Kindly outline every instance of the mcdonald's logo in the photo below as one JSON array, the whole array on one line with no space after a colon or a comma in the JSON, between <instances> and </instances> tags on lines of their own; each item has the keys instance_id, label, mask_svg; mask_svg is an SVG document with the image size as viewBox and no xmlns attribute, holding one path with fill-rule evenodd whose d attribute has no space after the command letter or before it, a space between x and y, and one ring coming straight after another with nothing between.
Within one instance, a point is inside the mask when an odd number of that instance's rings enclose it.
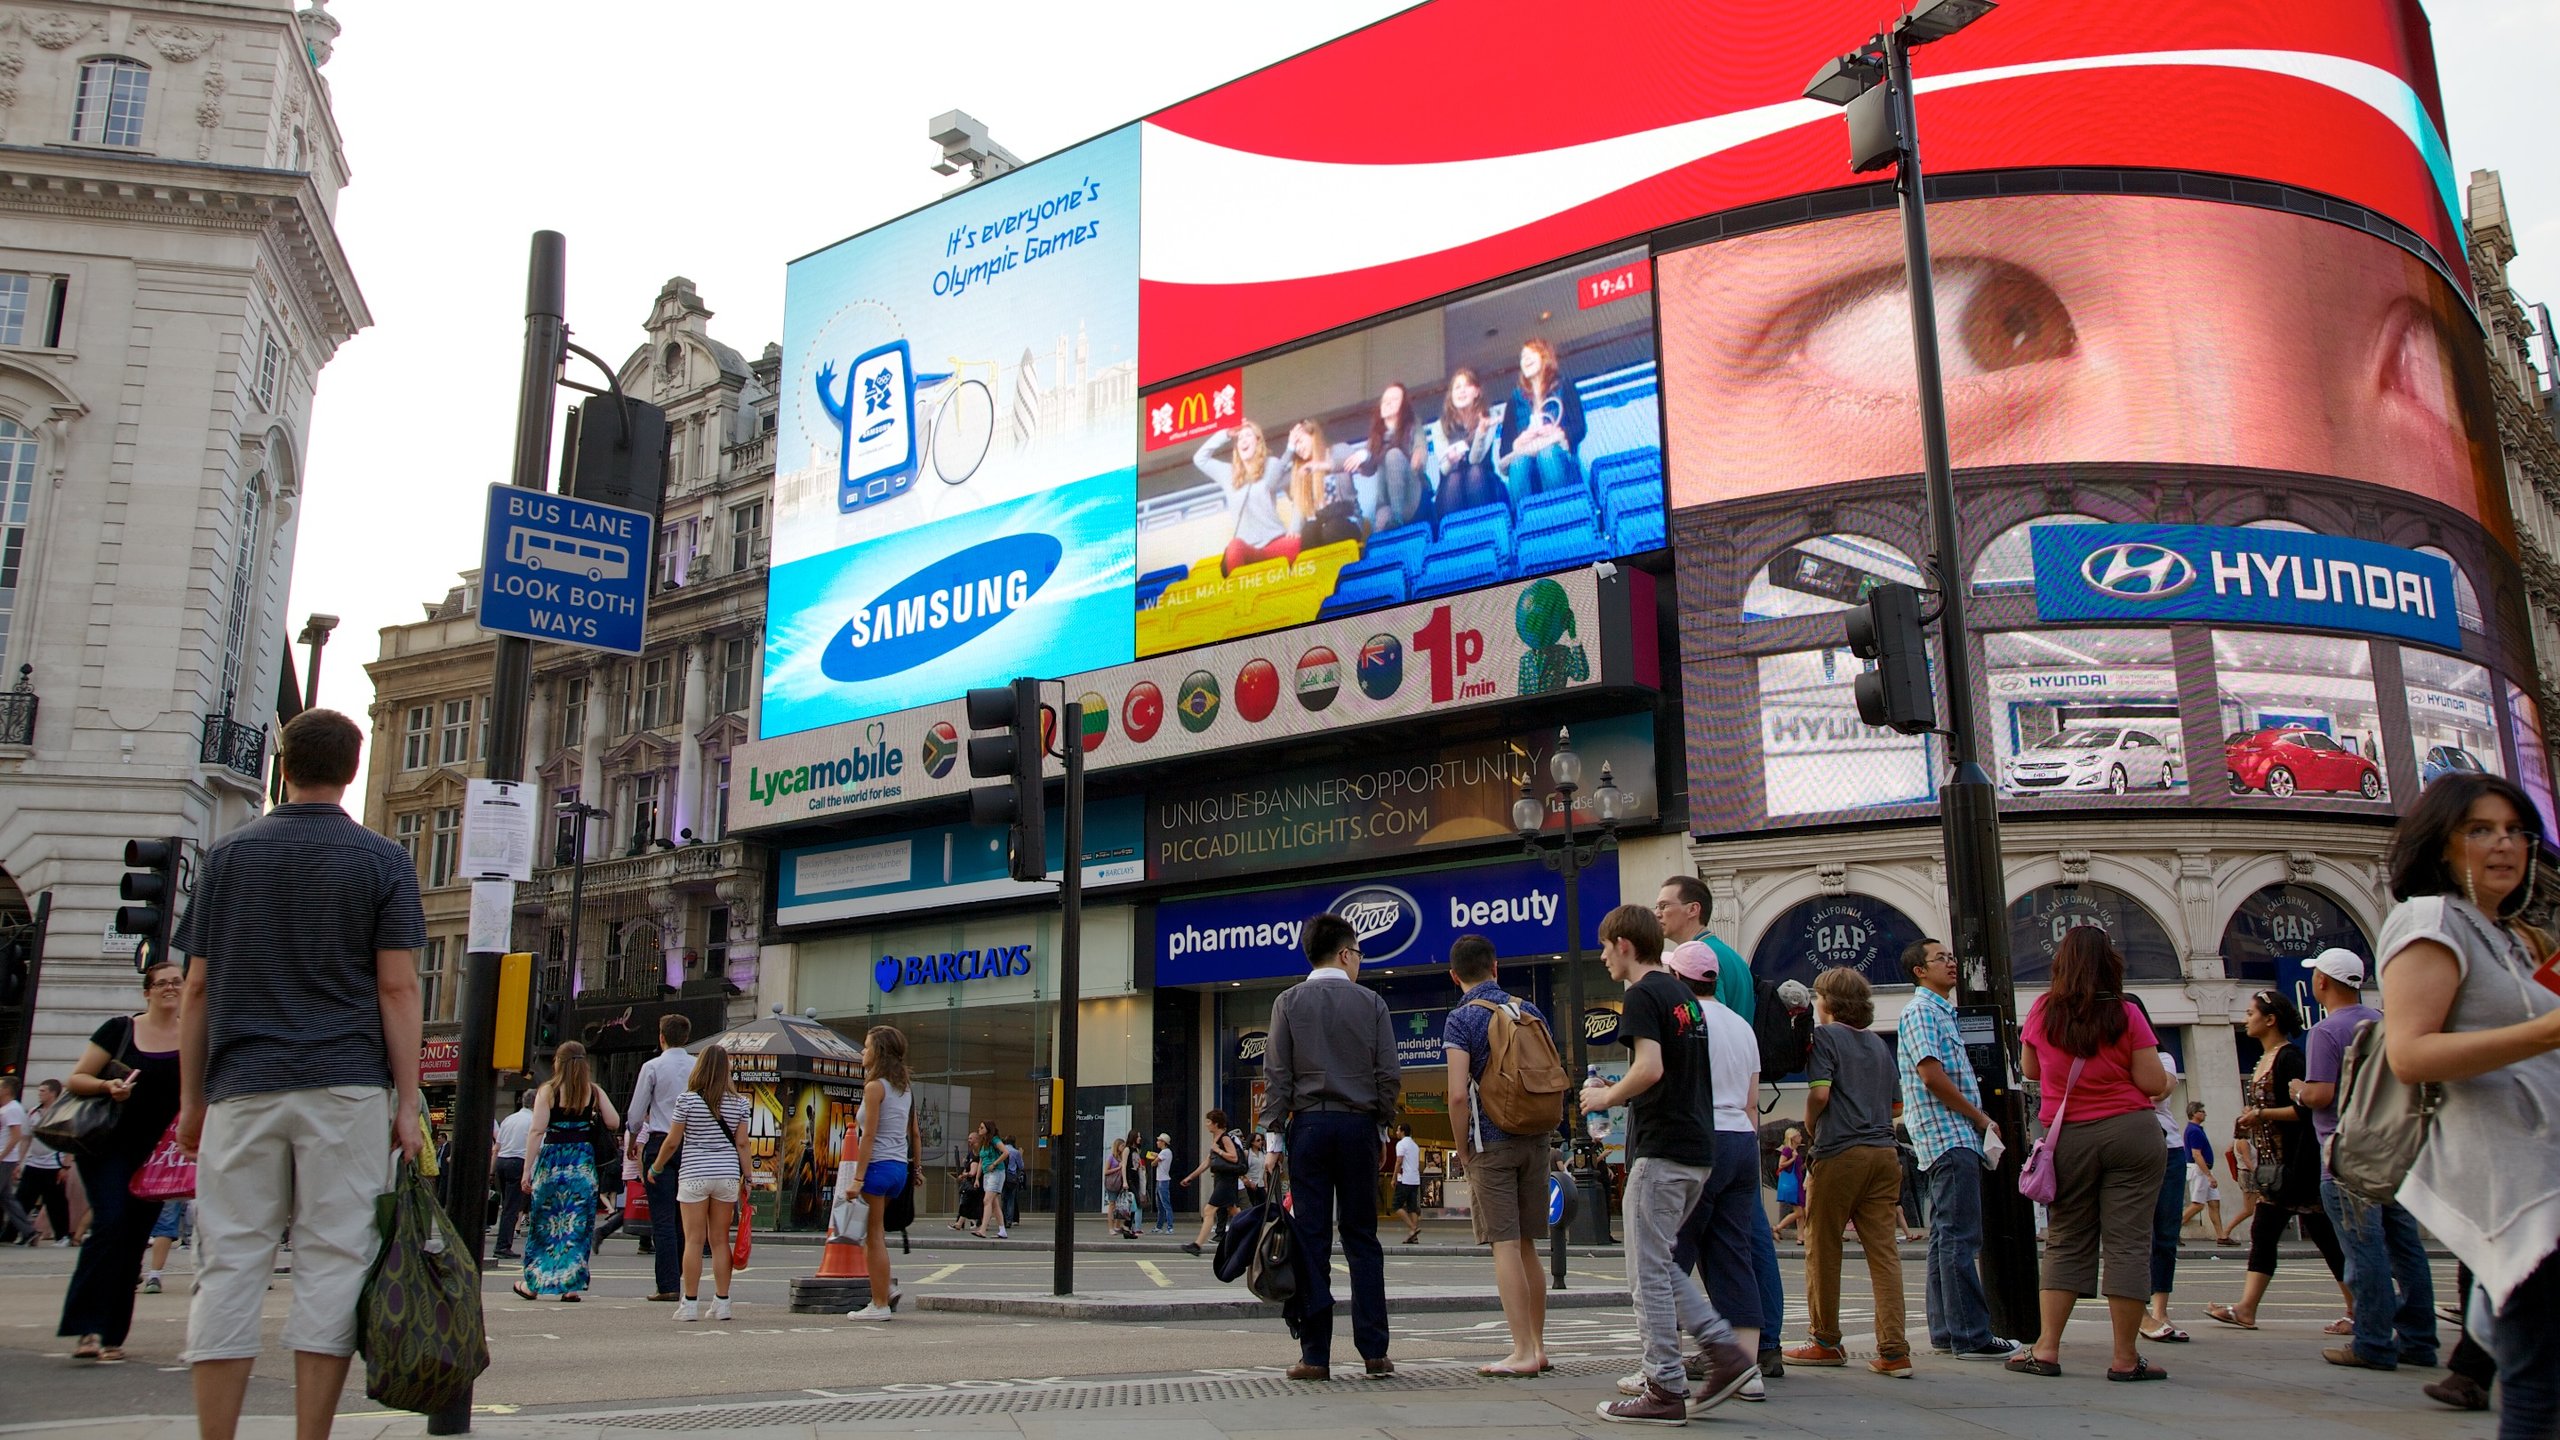
<instances>
[{"instance_id":1,"label":"mcdonald's logo","mask_svg":"<svg viewBox=\"0 0 2560 1440\"><path fill-rule=\"evenodd\" d=\"M1245 418L1243 373L1240 367L1148 395L1140 404L1145 449L1150 451L1197 440L1212 433L1235 426Z\"/></svg>"}]
</instances>

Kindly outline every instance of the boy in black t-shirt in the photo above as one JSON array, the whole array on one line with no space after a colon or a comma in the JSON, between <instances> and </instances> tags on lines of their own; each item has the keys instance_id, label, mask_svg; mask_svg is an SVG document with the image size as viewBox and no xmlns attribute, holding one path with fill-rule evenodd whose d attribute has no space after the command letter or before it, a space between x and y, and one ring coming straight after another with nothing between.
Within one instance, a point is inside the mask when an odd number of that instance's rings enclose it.
<instances>
[{"instance_id":1,"label":"boy in black t-shirt","mask_svg":"<svg viewBox=\"0 0 2560 1440\"><path fill-rule=\"evenodd\" d=\"M1627 1423L1678 1424L1729 1399L1757 1373L1756 1361L1713 1308L1694 1276L1674 1264L1673 1249L1682 1225L1704 1192L1713 1154L1712 1080L1704 1012L1689 988L1661 966L1662 932L1650 910L1620 905L1602 920L1599 933L1609 973L1626 985L1619 1036L1634 1054L1625 1079L1613 1085L1590 1079L1581 1095L1585 1111L1630 1105L1623 1218L1627 1229L1631 1294L1645 1348L1643 1369L1620 1384L1630 1398L1598 1406L1600 1418ZM1679 1339L1684 1330L1700 1339L1701 1353L1684 1364ZM1704 1382L1693 1397L1687 1382L1694 1378Z\"/></svg>"}]
</instances>

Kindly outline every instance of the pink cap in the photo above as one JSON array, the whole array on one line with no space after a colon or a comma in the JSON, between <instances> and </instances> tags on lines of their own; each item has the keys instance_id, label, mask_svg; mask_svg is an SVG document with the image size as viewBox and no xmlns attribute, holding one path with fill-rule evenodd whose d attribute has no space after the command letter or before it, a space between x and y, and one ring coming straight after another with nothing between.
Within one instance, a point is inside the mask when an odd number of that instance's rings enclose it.
<instances>
[{"instance_id":1,"label":"pink cap","mask_svg":"<svg viewBox=\"0 0 2560 1440\"><path fill-rule=\"evenodd\" d=\"M1710 983L1718 978L1719 962L1713 950L1701 940L1691 940L1675 946L1666 958L1665 963L1672 973L1685 980Z\"/></svg>"}]
</instances>

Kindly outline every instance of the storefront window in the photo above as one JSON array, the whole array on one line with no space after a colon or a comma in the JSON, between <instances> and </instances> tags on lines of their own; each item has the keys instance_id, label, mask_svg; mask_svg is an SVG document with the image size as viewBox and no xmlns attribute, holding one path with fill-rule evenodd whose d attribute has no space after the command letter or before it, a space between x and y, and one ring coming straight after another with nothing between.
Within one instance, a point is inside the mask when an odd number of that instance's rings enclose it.
<instances>
[{"instance_id":1,"label":"storefront window","mask_svg":"<svg viewBox=\"0 0 2560 1440\"><path fill-rule=\"evenodd\" d=\"M1867 725L1858 714L1852 687L1864 664L1843 647L1760 657L1757 662L1763 777L1767 810L1771 818L1826 814L1931 802L1939 741L1934 735L1910 736Z\"/></svg>"},{"instance_id":2,"label":"storefront window","mask_svg":"<svg viewBox=\"0 0 2560 1440\"><path fill-rule=\"evenodd\" d=\"M2460 629L2476 633L2483 632L2483 613L2478 592L2464 568L2449 552L2434 546L2417 546L2415 551L2444 561L2452 568L2456 619Z\"/></svg>"},{"instance_id":3,"label":"storefront window","mask_svg":"<svg viewBox=\"0 0 2560 1440\"><path fill-rule=\"evenodd\" d=\"M1883 583L1924 584L1917 565L1899 549L1867 536L1836 534L1801 541L1782 550L1754 572L1744 596L1742 619L1752 621L1833 612L1861 603L1870 591Z\"/></svg>"},{"instance_id":4,"label":"storefront window","mask_svg":"<svg viewBox=\"0 0 2560 1440\"><path fill-rule=\"evenodd\" d=\"M2307 962L2327 948L2345 948L2371 961L2372 945L2350 913L2332 897L2308 886L2284 884L2261 888L2242 901L2226 924L2220 947L2227 976L2272 986L2291 999L2308 1024L2323 1014L2312 998Z\"/></svg>"},{"instance_id":5,"label":"storefront window","mask_svg":"<svg viewBox=\"0 0 2560 1440\"><path fill-rule=\"evenodd\" d=\"M2214 645L2226 782L2232 794L2289 806L2307 797L2387 800L2379 708L2373 684L2370 647L2362 640L2244 631L2216 631Z\"/></svg>"},{"instance_id":6,"label":"storefront window","mask_svg":"<svg viewBox=\"0 0 2560 1440\"><path fill-rule=\"evenodd\" d=\"M2025 594L2034 592L2034 570L2030 531L2037 526L2101 524L2100 518L2083 514L2067 513L2039 517L2013 526L1996 537L1984 548L1972 571L1971 588L1976 595Z\"/></svg>"},{"instance_id":7,"label":"storefront window","mask_svg":"<svg viewBox=\"0 0 2560 1440\"><path fill-rule=\"evenodd\" d=\"M2176 674L2168 630L2033 630L1986 635L1985 656L1994 732L2000 748L1999 783L2004 798L2075 794L2186 793L2188 776L2178 712Z\"/></svg>"},{"instance_id":8,"label":"storefront window","mask_svg":"<svg viewBox=\"0 0 2560 1440\"><path fill-rule=\"evenodd\" d=\"M2039 886L2014 900L2010 908L2012 978L2020 984L2050 982L2053 957L2069 930L2086 926L2103 930L2126 963L2126 979L2133 981L2178 981L2184 976L2177 949L2165 928L2137 899L2117 888L2102 883L2086 882L2075 884L2058 883Z\"/></svg>"},{"instance_id":9,"label":"storefront window","mask_svg":"<svg viewBox=\"0 0 2560 1440\"><path fill-rule=\"evenodd\" d=\"M1756 976L1780 984L1793 979L1810 985L1821 971L1845 967L1858 969L1873 986L1910 986L1900 958L1905 947L1924 936L1920 926L1892 904L1864 894L1846 893L1816 897L1800 902L1778 917L1755 943L1750 964Z\"/></svg>"},{"instance_id":10,"label":"storefront window","mask_svg":"<svg viewBox=\"0 0 2560 1440\"><path fill-rule=\"evenodd\" d=\"M2543 736L2538 705L2525 691L2508 682L2505 687L2518 767L2518 781L2540 807L2546 832L2554 822L2554 801L2547 751Z\"/></svg>"},{"instance_id":11,"label":"storefront window","mask_svg":"<svg viewBox=\"0 0 2560 1440\"><path fill-rule=\"evenodd\" d=\"M2503 773L2504 765L2494 719L2491 680L2486 668L2436 652L2403 647L2401 651L2412 751L2418 762L2421 788L2445 774L2463 772Z\"/></svg>"}]
</instances>

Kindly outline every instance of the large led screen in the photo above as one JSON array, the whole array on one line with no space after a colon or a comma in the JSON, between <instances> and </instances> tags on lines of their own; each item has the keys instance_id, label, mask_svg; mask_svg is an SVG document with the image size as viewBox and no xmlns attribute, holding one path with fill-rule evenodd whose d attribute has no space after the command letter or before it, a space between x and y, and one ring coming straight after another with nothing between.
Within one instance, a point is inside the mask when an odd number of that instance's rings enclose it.
<instances>
[{"instance_id":1,"label":"large led screen","mask_svg":"<svg viewBox=\"0 0 2560 1440\"><path fill-rule=\"evenodd\" d=\"M2218 631L2213 638L2225 780L2233 798L2287 806L2307 799L2341 797L2380 801L2389 795L2381 713L2372 673L2370 644L2365 640L2264 632Z\"/></svg>"},{"instance_id":2,"label":"large led screen","mask_svg":"<svg viewBox=\"0 0 2560 1440\"><path fill-rule=\"evenodd\" d=\"M2457 358L2480 345L2476 325L2440 277L2412 254L2345 225L2252 206L2126 195L2038 195L1940 203L1930 208L1952 459L1958 467L2067 462L2163 462L2241 466L2343 477L2404 490L2448 506L2504 535L2506 510L2481 369ZM1673 508L1918 470L1920 436L1900 224L1891 210L1696 246L1659 259Z\"/></svg>"},{"instance_id":3,"label":"large led screen","mask_svg":"<svg viewBox=\"0 0 2560 1440\"><path fill-rule=\"evenodd\" d=\"M1145 395L1139 409L1136 651L1148 656L1658 549L1664 542L1661 442L1650 261L1635 250L1555 271L1331 341Z\"/></svg>"},{"instance_id":4,"label":"large led screen","mask_svg":"<svg viewBox=\"0 0 2560 1440\"><path fill-rule=\"evenodd\" d=\"M1137 128L1127 127L794 262L787 281L763 733L773 737L944 699L1018 673L1058 674L1132 659L1129 591L1136 572L1129 522L1134 497L1139 151Z\"/></svg>"}]
</instances>

